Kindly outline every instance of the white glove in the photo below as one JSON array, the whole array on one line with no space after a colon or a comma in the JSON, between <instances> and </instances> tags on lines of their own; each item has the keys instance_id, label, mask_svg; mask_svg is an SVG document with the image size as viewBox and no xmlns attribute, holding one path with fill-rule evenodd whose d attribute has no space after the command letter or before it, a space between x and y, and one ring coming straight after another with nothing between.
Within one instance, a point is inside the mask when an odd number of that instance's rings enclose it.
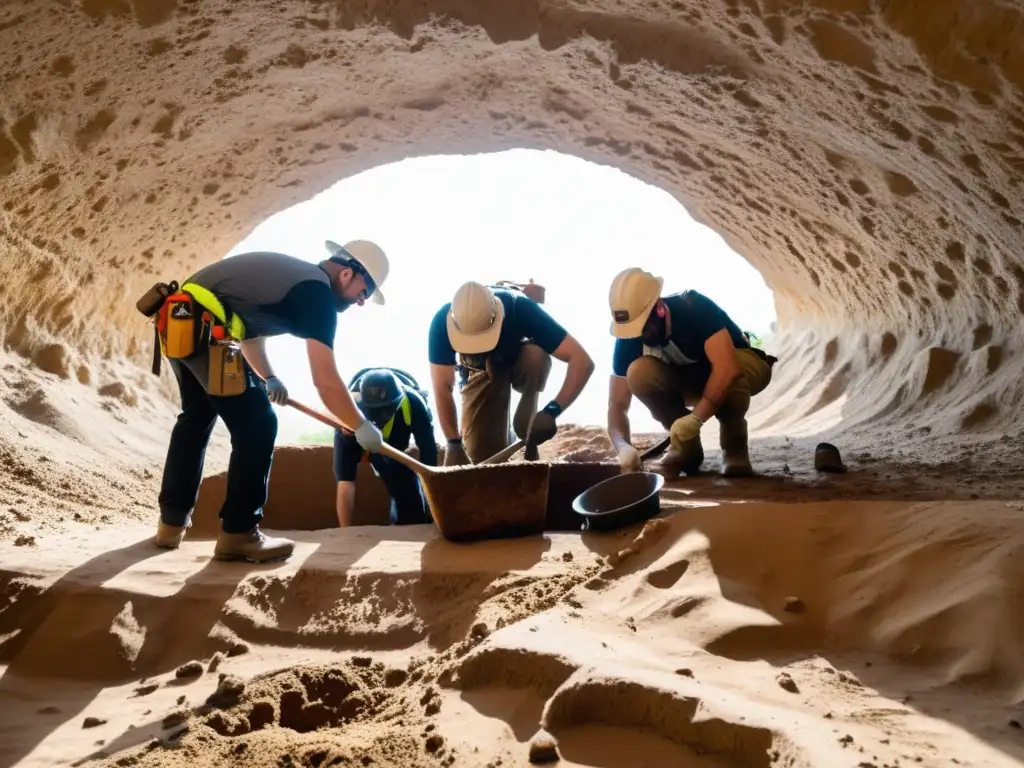
<instances>
[{"instance_id":1,"label":"white glove","mask_svg":"<svg viewBox=\"0 0 1024 768\"><path fill-rule=\"evenodd\" d=\"M281 380L276 377L268 377L265 381L268 397L271 402L278 405L285 405L288 398L288 390Z\"/></svg>"},{"instance_id":2,"label":"white glove","mask_svg":"<svg viewBox=\"0 0 1024 768\"><path fill-rule=\"evenodd\" d=\"M356 440L363 449L371 453L375 453L380 451L382 444L382 434L370 420L365 419L358 429L354 433Z\"/></svg>"},{"instance_id":3,"label":"white glove","mask_svg":"<svg viewBox=\"0 0 1024 768\"><path fill-rule=\"evenodd\" d=\"M632 445L627 445L618 451L618 460L622 471L626 472L643 471L642 462L639 452Z\"/></svg>"}]
</instances>

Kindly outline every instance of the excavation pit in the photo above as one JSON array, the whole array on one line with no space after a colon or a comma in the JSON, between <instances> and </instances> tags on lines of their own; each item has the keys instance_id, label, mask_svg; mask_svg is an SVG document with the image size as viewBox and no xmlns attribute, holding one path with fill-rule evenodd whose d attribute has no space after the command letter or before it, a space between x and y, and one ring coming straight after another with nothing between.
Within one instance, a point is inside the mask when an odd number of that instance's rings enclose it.
<instances>
[{"instance_id":1,"label":"excavation pit","mask_svg":"<svg viewBox=\"0 0 1024 768\"><path fill-rule=\"evenodd\" d=\"M262 527L271 530L322 530L338 527L335 510L336 486L332 468L333 450L332 446L282 446L275 451ZM556 462L550 462L550 477L544 527L545 531L579 531L583 520L572 508L574 499L588 489L620 472L617 462ZM356 481L356 496L353 526L383 526L389 524L389 497L383 482L378 478L369 464L360 463ZM223 501L226 484L226 472L206 477L201 486L189 538L214 538L219 528L218 511Z\"/></svg>"}]
</instances>

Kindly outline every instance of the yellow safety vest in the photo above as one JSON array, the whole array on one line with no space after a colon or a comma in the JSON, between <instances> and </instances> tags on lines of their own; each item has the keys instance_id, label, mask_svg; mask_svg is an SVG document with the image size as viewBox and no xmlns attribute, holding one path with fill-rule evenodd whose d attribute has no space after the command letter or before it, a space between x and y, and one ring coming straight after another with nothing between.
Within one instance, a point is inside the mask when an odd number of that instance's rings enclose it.
<instances>
[{"instance_id":1,"label":"yellow safety vest","mask_svg":"<svg viewBox=\"0 0 1024 768\"><path fill-rule=\"evenodd\" d=\"M245 340L245 324L237 314L233 314L229 323L226 311L223 305L213 292L193 282L189 282L181 287L182 291L188 293L201 305L215 316L226 328L230 336L238 340Z\"/></svg>"},{"instance_id":2,"label":"yellow safety vest","mask_svg":"<svg viewBox=\"0 0 1024 768\"><path fill-rule=\"evenodd\" d=\"M412 418L410 401L408 395L404 395L400 404L400 408L402 412L404 420L407 426L411 427ZM385 440L389 438L394 422L396 411L384 426L382 430L382 435Z\"/></svg>"}]
</instances>

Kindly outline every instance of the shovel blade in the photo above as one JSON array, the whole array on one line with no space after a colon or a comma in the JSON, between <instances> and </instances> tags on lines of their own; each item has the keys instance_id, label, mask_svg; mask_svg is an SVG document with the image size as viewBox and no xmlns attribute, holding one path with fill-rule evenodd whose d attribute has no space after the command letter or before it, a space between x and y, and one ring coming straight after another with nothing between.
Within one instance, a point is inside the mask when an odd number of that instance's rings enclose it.
<instances>
[{"instance_id":1,"label":"shovel blade","mask_svg":"<svg viewBox=\"0 0 1024 768\"><path fill-rule=\"evenodd\" d=\"M450 541L468 541L536 535L543 532L546 518L550 469L550 465L538 463L518 463L480 466L440 468L422 479L425 494L435 521L443 537Z\"/></svg>"}]
</instances>

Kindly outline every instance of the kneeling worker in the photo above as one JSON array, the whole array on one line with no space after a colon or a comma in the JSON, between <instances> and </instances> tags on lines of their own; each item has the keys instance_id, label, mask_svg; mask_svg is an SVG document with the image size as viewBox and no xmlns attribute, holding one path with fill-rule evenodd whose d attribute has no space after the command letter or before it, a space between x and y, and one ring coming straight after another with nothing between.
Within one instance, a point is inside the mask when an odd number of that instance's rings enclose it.
<instances>
[{"instance_id":1,"label":"kneeling worker","mask_svg":"<svg viewBox=\"0 0 1024 768\"><path fill-rule=\"evenodd\" d=\"M594 371L594 362L580 344L534 300L521 291L490 287L471 281L460 286L451 302L444 304L435 315L429 328L428 355L437 413L447 444L445 466L475 463L491 457L509 445L509 415L512 389L522 393L512 423L515 435L534 447L556 436L556 420L576 399ZM537 412L538 394L544 390L551 367L551 355L568 364L564 383L554 399ZM460 433L453 392L457 368L460 375L462 429Z\"/></svg>"},{"instance_id":2,"label":"kneeling worker","mask_svg":"<svg viewBox=\"0 0 1024 768\"><path fill-rule=\"evenodd\" d=\"M671 434L671 447L662 461L668 479L698 470L704 458L699 429L714 415L720 424L720 444L723 454L723 475L744 476L754 473L749 460L746 415L752 398L769 385L775 358L751 346L742 331L713 300L692 289L662 297L663 280L635 267L619 272L612 284L608 298L612 316L611 333L615 338L609 395L608 432L624 470L640 470L640 457L630 443L629 407L634 394Z\"/></svg>"},{"instance_id":3,"label":"kneeling worker","mask_svg":"<svg viewBox=\"0 0 1024 768\"><path fill-rule=\"evenodd\" d=\"M409 447L410 438L414 436L421 463L437 466L438 450L435 440L431 413L423 397L415 386L415 382L404 383L393 369L377 368L363 371L350 382L350 388L360 410L382 433L384 440L397 450L404 451ZM428 507L418 478L412 470L389 457L374 453L368 460L387 488L391 498L390 519L391 524L417 524L431 522ZM337 429L334 444L334 471L337 484L336 509L340 528L352 525L358 467L365 454L355 435Z\"/></svg>"},{"instance_id":4,"label":"kneeling worker","mask_svg":"<svg viewBox=\"0 0 1024 768\"><path fill-rule=\"evenodd\" d=\"M265 337L288 334L304 339L313 382L324 405L340 422L353 427L359 444L373 453L381 448L381 433L360 413L338 371L333 350L338 314L371 298L376 304L384 304L380 291L390 269L385 253L371 241L353 241L341 246L327 240L329 258L315 264L287 255L269 252L245 253L215 262L191 275L182 286L158 284L137 303L140 312L155 319L161 350L167 356L179 388L182 408L171 435L159 498L160 520L155 542L160 547L177 548L187 532L200 487L207 444L218 416L223 420L232 438L225 498L219 514L222 528L215 545L215 558L261 562L286 558L293 552L293 541L266 537L258 528L266 501L278 422L271 403L285 404L289 393L266 358ZM159 373L159 357L155 358L153 371Z\"/></svg>"}]
</instances>

